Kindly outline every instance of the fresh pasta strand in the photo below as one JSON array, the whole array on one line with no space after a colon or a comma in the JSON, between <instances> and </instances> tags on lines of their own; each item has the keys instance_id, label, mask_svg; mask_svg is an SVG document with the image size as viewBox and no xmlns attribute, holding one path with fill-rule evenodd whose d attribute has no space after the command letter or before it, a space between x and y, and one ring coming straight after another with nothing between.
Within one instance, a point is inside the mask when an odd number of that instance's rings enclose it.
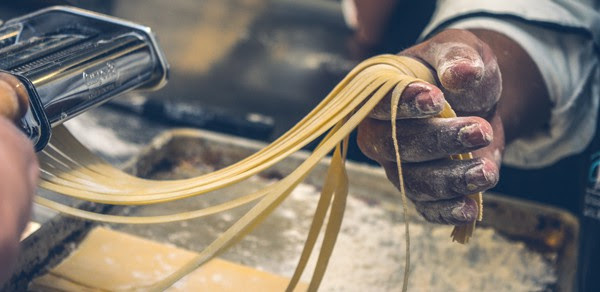
<instances>
[{"instance_id":1,"label":"fresh pasta strand","mask_svg":"<svg viewBox=\"0 0 600 292\"><path fill-rule=\"evenodd\" d=\"M392 91L392 128L406 229L406 259L404 272L403 291L407 290L410 261L410 240L408 218L408 204L405 192L397 138L395 121L399 99L406 86L417 80L434 83L430 70L412 58L392 55L382 55L366 60L353 69L319 104L298 123L275 141L248 157L230 166L195 178L166 181L157 181L139 178L117 169L93 154L62 126L55 127L50 145L39 156L41 171L40 187L81 200L114 205L143 205L158 204L198 196L239 183L279 162L317 138L327 133L307 159L286 177L254 193L241 195L229 201L202 209L158 216L134 217L97 213L68 206L44 197L35 197L37 203L69 215L95 221L132 224L145 224L171 222L203 217L251 203L256 204L228 229L218 237L195 258L172 275L150 287L142 287L147 290L161 291L240 240L264 220L292 191L327 154L333 153L328 172L306 241L296 269L287 290L292 291L298 282L312 253L320 231L325 227L324 237L308 291L316 291L322 280L338 234L341 226L348 189L348 179L345 166L348 136L369 113L388 93ZM471 225L456 226L451 235L454 241L467 243L475 227L475 222ZM477 201L479 209L478 221L482 216L482 199L480 193L469 196ZM453 110L447 105L439 117L455 117ZM471 154L462 154L451 158L456 159L470 159ZM324 221L329 211L329 220Z\"/></svg>"}]
</instances>

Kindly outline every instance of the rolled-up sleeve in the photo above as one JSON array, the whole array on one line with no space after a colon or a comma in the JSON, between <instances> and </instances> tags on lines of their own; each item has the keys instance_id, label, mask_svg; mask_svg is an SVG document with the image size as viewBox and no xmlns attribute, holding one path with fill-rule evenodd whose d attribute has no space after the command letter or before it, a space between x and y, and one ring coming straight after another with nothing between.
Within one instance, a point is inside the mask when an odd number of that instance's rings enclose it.
<instances>
[{"instance_id":1,"label":"rolled-up sleeve","mask_svg":"<svg viewBox=\"0 0 600 292\"><path fill-rule=\"evenodd\" d=\"M550 165L560 159L583 151L594 136L600 96L599 42L600 26L600 15L597 9L599 4L573 1L568 2L536 0L520 1L516 0L497 0L476 1L451 0L438 2L438 6L430 23L423 33L423 38L445 28L459 28L463 29L482 28L496 31L510 37L522 46L539 68L548 90L553 106L548 126L532 135L519 138L506 147L504 158L504 164L524 168L538 168Z\"/></svg>"}]
</instances>

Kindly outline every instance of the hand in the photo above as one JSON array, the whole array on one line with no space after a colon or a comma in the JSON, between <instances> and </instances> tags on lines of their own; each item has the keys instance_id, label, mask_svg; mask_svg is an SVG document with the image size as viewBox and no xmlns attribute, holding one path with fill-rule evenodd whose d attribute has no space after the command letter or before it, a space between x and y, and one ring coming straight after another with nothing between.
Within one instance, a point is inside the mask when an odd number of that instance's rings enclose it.
<instances>
[{"instance_id":1,"label":"hand","mask_svg":"<svg viewBox=\"0 0 600 292\"><path fill-rule=\"evenodd\" d=\"M0 113L0 264L0 285L9 276L18 254L20 237L29 220L32 198L36 188L38 177L38 165L32 144L14 125L12 121L8 120L5 116L17 117L18 107L13 105L7 106L10 102L15 102L16 94L4 78L0 78L0 105L0 109L5 108L11 109Z\"/></svg>"},{"instance_id":2,"label":"hand","mask_svg":"<svg viewBox=\"0 0 600 292\"><path fill-rule=\"evenodd\" d=\"M499 66L491 48L472 33L461 30L446 30L426 41L399 53L419 60L434 70L440 87L420 82L410 84L401 97L398 109L397 131L404 178L407 195L415 204L417 209L428 221L456 225L466 224L476 219L478 211L475 201L465 196L492 188L498 182L501 154L504 144L503 125L495 109L501 95L502 83ZM390 115L390 96L387 96L360 125L358 131L358 145L365 154L383 166L389 179L398 187L398 177L391 134ZM435 117L443 108L445 98L460 117L444 119ZM473 152L475 157L469 160L449 160L449 155Z\"/></svg>"}]
</instances>

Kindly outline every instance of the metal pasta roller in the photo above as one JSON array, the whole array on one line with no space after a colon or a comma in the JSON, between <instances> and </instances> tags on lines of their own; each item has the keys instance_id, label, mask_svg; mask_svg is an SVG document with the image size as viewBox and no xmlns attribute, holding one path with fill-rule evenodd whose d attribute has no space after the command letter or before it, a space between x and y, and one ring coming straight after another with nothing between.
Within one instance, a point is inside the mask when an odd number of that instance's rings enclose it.
<instances>
[{"instance_id":1,"label":"metal pasta roller","mask_svg":"<svg viewBox=\"0 0 600 292\"><path fill-rule=\"evenodd\" d=\"M45 9L8 21L0 27L0 72L0 80L14 87L19 96L28 95L29 107L26 113L20 114L17 124L33 142L37 151L42 150L47 144L51 134L51 128L64 122L91 108L99 105L119 94L134 89L158 89L166 83L169 68L165 58L150 28L112 17L76 8L58 6ZM15 80L21 81L15 86Z\"/></svg>"}]
</instances>

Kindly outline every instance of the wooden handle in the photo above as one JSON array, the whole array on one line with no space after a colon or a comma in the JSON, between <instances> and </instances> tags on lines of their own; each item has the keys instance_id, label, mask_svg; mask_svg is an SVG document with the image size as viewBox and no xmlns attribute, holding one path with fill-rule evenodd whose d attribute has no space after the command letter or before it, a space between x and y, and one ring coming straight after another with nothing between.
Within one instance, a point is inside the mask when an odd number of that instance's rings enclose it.
<instances>
[{"instance_id":1,"label":"wooden handle","mask_svg":"<svg viewBox=\"0 0 600 292\"><path fill-rule=\"evenodd\" d=\"M27 112L29 104L29 98L25 87L17 78L10 74L6 73L0 73L0 116L3 116L13 121L16 121L22 117Z\"/></svg>"}]
</instances>

